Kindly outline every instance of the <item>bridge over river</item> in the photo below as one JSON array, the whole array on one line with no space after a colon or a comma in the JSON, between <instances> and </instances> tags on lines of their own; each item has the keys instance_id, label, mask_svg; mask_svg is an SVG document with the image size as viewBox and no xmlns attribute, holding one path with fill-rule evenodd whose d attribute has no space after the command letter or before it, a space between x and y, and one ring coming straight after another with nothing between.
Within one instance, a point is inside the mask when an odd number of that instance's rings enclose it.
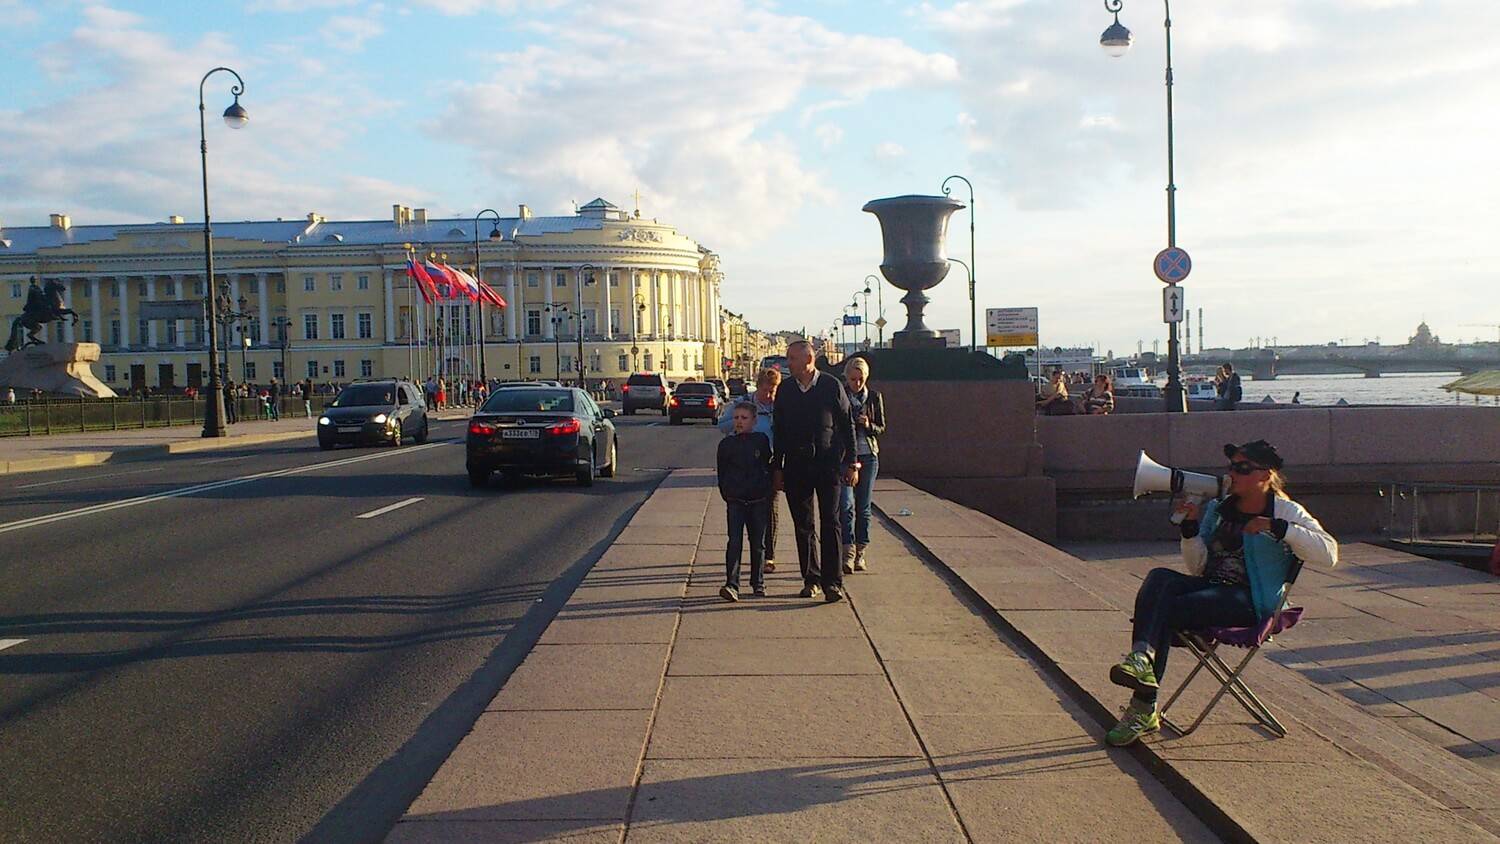
<instances>
[{"instance_id":1,"label":"bridge over river","mask_svg":"<svg viewBox=\"0 0 1500 844\"><path fill-rule=\"evenodd\" d=\"M1304 346L1217 351L1183 356L1183 367L1215 367L1226 361L1232 362L1236 370L1257 380L1274 380L1278 374L1338 374L1358 372L1369 378L1377 378L1386 373L1458 372L1464 374L1500 368L1500 343L1479 343L1468 345L1435 344L1424 346Z\"/></svg>"}]
</instances>

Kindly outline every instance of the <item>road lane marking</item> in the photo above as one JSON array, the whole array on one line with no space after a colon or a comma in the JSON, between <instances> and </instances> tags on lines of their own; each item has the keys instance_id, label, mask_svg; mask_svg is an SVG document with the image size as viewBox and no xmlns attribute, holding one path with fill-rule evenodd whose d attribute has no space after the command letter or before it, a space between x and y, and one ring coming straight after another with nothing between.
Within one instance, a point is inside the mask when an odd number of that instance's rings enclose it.
<instances>
[{"instance_id":1,"label":"road lane marking","mask_svg":"<svg viewBox=\"0 0 1500 844\"><path fill-rule=\"evenodd\" d=\"M87 480L108 478L145 473L162 471L164 467L153 468L111 473L99 474L61 479L15 486L15 490L28 489Z\"/></svg>"},{"instance_id":2,"label":"road lane marking","mask_svg":"<svg viewBox=\"0 0 1500 844\"><path fill-rule=\"evenodd\" d=\"M23 529L168 499L231 487L265 479L290 476L328 468L332 468L412 453L451 444L454 440L444 440L371 454L280 470L269 471L175 489L159 493L126 499L0 524L0 534Z\"/></svg>"},{"instance_id":3,"label":"road lane marking","mask_svg":"<svg viewBox=\"0 0 1500 844\"><path fill-rule=\"evenodd\" d=\"M29 640L22 638L14 638L12 639L0 639L0 650L4 650L23 643Z\"/></svg>"},{"instance_id":4,"label":"road lane marking","mask_svg":"<svg viewBox=\"0 0 1500 844\"><path fill-rule=\"evenodd\" d=\"M261 455L253 454L248 454L234 457L222 458L200 461L198 461L198 465L205 465L232 462L249 459Z\"/></svg>"},{"instance_id":5,"label":"road lane marking","mask_svg":"<svg viewBox=\"0 0 1500 844\"><path fill-rule=\"evenodd\" d=\"M354 517L360 519L370 519L408 506L424 500L422 497L413 497Z\"/></svg>"}]
</instances>

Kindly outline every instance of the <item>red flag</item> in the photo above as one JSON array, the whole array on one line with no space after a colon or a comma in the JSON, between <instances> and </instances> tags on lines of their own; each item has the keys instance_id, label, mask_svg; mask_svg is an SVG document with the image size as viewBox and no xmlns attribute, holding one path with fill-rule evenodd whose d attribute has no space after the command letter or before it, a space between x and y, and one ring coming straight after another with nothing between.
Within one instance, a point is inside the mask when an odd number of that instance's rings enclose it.
<instances>
[{"instance_id":1,"label":"red flag","mask_svg":"<svg viewBox=\"0 0 1500 844\"><path fill-rule=\"evenodd\" d=\"M436 297L436 287L434 281L424 268L413 259L409 259L407 272L410 278L415 280L425 302L429 304L433 303Z\"/></svg>"},{"instance_id":2,"label":"red flag","mask_svg":"<svg viewBox=\"0 0 1500 844\"><path fill-rule=\"evenodd\" d=\"M503 308L508 307L507 303L493 287L482 281L478 281L480 292L480 297L486 301L490 302L498 307Z\"/></svg>"},{"instance_id":3,"label":"red flag","mask_svg":"<svg viewBox=\"0 0 1500 844\"><path fill-rule=\"evenodd\" d=\"M458 282L440 266L435 264L429 260L424 263L424 268L431 279L436 285L440 298L447 299L454 298L452 289Z\"/></svg>"},{"instance_id":4,"label":"red flag","mask_svg":"<svg viewBox=\"0 0 1500 844\"><path fill-rule=\"evenodd\" d=\"M451 266L444 263L442 267L455 281L461 292L467 295L470 301L478 301L480 297L479 282L473 276L460 269Z\"/></svg>"}]
</instances>

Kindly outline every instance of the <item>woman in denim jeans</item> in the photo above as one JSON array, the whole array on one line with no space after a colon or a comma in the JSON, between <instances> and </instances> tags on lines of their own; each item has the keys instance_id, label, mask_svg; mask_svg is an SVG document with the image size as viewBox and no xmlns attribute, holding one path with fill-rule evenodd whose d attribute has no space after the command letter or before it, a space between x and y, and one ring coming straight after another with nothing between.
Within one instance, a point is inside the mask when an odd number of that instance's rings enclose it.
<instances>
[{"instance_id":1,"label":"woman in denim jeans","mask_svg":"<svg viewBox=\"0 0 1500 844\"><path fill-rule=\"evenodd\" d=\"M841 487L841 524L843 551L842 567L845 574L868 570L865 552L868 545L872 490L878 471L878 439L884 431L886 423L882 396L868 386L869 364L865 358L855 357L845 366L845 375L856 440L856 457L859 466L855 485Z\"/></svg>"}]
</instances>

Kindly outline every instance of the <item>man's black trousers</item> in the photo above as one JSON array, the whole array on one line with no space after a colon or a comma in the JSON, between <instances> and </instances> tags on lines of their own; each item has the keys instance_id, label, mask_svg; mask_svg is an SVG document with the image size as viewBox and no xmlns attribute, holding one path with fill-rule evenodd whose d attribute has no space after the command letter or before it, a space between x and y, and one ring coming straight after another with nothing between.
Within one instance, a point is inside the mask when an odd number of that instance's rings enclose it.
<instances>
[{"instance_id":1,"label":"man's black trousers","mask_svg":"<svg viewBox=\"0 0 1500 844\"><path fill-rule=\"evenodd\" d=\"M825 590L831 587L841 588L842 583L838 493L838 466L832 465L793 466L789 463L783 473L785 494L793 521L802 577L805 584L817 583ZM817 512L815 522L814 511L815 500Z\"/></svg>"}]
</instances>

